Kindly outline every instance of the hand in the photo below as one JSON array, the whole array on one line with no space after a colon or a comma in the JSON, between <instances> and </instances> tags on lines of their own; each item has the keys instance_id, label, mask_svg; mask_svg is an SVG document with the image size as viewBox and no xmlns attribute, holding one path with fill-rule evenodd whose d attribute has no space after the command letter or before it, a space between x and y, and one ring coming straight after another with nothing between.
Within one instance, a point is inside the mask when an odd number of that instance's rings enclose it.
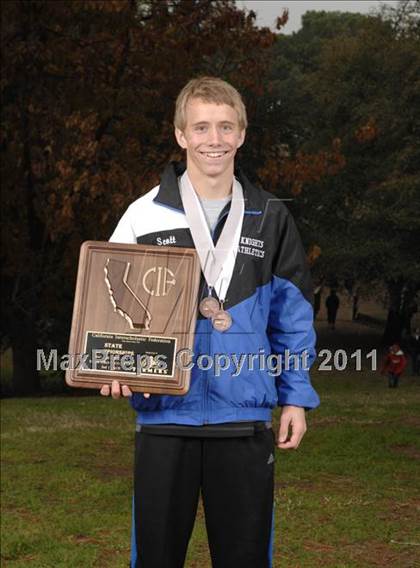
<instances>
[{"instance_id":1,"label":"hand","mask_svg":"<svg viewBox=\"0 0 420 568\"><path fill-rule=\"evenodd\" d=\"M279 437L278 436L277 446L281 449L297 449L307 429L306 425L305 412L305 408L289 405L283 406L283 408L280 420ZM289 427L291 427L291 434L289 437Z\"/></svg>"},{"instance_id":2,"label":"hand","mask_svg":"<svg viewBox=\"0 0 420 568\"><path fill-rule=\"evenodd\" d=\"M117 380L113 380L112 385L103 385L99 393L103 396L108 396L111 394L113 399L119 399L121 396L126 397L131 397L133 393L127 385L121 385ZM147 393L143 393L145 398L149 398L151 394Z\"/></svg>"}]
</instances>

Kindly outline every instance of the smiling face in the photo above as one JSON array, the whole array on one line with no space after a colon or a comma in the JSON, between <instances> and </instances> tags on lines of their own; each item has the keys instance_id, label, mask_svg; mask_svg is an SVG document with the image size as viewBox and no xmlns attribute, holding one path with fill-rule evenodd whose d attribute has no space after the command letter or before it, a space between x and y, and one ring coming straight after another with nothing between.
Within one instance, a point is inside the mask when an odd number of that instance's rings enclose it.
<instances>
[{"instance_id":1,"label":"smiling face","mask_svg":"<svg viewBox=\"0 0 420 568\"><path fill-rule=\"evenodd\" d=\"M229 172L233 175L234 167L234 158L238 148L243 144L245 137L245 129L240 128L237 112L234 108L226 104L219 104L207 102L197 98L189 99L186 108L186 124L184 130L175 129L176 137L179 145L187 151L187 167L199 175L209 177L218 177Z\"/></svg>"}]
</instances>

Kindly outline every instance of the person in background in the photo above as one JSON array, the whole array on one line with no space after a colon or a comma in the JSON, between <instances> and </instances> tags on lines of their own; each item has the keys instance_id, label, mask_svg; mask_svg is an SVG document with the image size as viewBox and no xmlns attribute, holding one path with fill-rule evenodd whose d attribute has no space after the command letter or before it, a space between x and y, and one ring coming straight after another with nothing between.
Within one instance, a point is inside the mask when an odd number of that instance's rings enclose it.
<instances>
[{"instance_id":1,"label":"person in background","mask_svg":"<svg viewBox=\"0 0 420 568\"><path fill-rule=\"evenodd\" d=\"M398 387L401 374L402 374L407 364L407 360L405 356L398 343L394 343L394 344L390 346L389 351L383 363L381 370L381 375L388 374L388 384L389 388L394 388Z\"/></svg>"},{"instance_id":2,"label":"person in background","mask_svg":"<svg viewBox=\"0 0 420 568\"><path fill-rule=\"evenodd\" d=\"M335 329L335 325L337 313L340 303L339 299L334 289L331 289L330 295L327 297L325 305L327 310L328 323L333 331Z\"/></svg>"},{"instance_id":3,"label":"person in background","mask_svg":"<svg viewBox=\"0 0 420 568\"><path fill-rule=\"evenodd\" d=\"M402 334L403 324L402 319L398 310L398 308L394 303L389 309L387 320L382 340L382 345L387 348L391 345L395 343L400 344L402 339Z\"/></svg>"}]
</instances>

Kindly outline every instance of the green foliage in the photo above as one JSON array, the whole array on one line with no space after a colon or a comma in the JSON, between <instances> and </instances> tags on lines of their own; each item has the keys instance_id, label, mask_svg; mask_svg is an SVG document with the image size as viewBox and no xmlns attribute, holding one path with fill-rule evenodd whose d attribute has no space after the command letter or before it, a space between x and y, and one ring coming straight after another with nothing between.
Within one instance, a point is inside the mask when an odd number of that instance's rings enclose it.
<instances>
[{"instance_id":1,"label":"green foliage","mask_svg":"<svg viewBox=\"0 0 420 568\"><path fill-rule=\"evenodd\" d=\"M285 140L293 152L302 151L314 153L338 139L345 165L332 176L324 177L315 182L309 176L295 207L303 221L307 242L316 243L323 251L315 266L315 273L344 278L350 276L363 283L399 281L414 290L420 288L420 258L417 251L420 238L420 182L419 166L420 160L418 105L420 100L420 38L418 27L408 25L411 16L405 14L405 33L401 34L395 20L403 9L400 5L400 12L364 16L360 14L309 12L303 17L303 29L289 37L280 36L274 48L277 59L271 75L276 87L274 95L281 99L279 120L284 120Z\"/></svg>"}]
</instances>

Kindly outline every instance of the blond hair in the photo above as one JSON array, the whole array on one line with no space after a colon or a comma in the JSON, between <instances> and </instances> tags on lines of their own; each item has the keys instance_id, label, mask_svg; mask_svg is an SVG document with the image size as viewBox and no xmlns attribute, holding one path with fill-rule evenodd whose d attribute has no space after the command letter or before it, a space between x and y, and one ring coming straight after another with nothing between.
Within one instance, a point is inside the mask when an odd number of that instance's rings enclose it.
<instances>
[{"instance_id":1,"label":"blond hair","mask_svg":"<svg viewBox=\"0 0 420 568\"><path fill-rule=\"evenodd\" d=\"M240 94L234 87L227 82L219 78L215 77L204 76L191 80L186 84L177 97L174 120L174 126L181 131L185 130L186 122L186 107L189 100L193 98L197 98L209 103L226 104L232 107L237 112L239 124L241 130L246 129L247 125L247 118L246 109Z\"/></svg>"}]
</instances>

